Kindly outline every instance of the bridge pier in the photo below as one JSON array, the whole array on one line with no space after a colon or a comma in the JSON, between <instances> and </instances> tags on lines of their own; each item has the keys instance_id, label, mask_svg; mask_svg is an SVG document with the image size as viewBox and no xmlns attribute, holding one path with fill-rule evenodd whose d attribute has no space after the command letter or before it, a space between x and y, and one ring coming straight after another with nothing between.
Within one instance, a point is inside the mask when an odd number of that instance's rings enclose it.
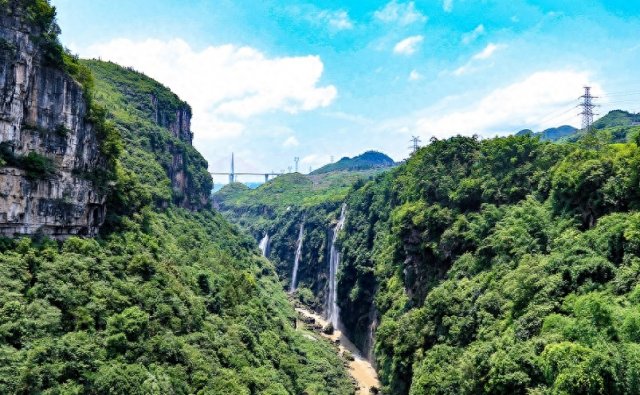
<instances>
[{"instance_id":1,"label":"bridge pier","mask_svg":"<svg viewBox=\"0 0 640 395\"><path fill-rule=\"evenodd\" d=\"M264 177L265 175L265 183L269 181L269 174L265 174Z\"/></svg>"}]
</instances>

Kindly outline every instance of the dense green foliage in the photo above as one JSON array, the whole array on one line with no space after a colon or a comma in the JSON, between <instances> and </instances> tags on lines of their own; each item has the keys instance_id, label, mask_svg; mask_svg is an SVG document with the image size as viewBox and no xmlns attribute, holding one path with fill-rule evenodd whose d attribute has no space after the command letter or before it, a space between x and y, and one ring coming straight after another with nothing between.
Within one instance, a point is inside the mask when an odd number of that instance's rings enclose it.
<instances>
[{"instance_id":1,"label":"dense green foliage","mask_svg":"<svg viewBox=\"0 0 640 395\"><path fill-rule=\"evenodd\" d=\"M191 214L181 210L170 210L161 215L147 211L125 220L125 229L102 240L70 238L60 248L56 242L31 240L3 241L3 252L0 256L0 393L203 394L348 394L351 388L337 356L324 342L310 340L293 328L294 314L269 263L253 254L253 242L226 224L220 216L211 213Z\"/></svg>"},{"instance_id":2,"label":"dense green foliage","mask_svg":"<svg viewBox=\"0 0 640 395\"><path fill-rule=\"evenodd\" d=\"M198 151L189 142L175 136L169 128L176 127L177 113L183 110L190 114L190 107L164 86L140 73L124 68L113 63L94 60L82 60L81 65L91 70L95 78L95 100L102 107L108 109L106 115L121 135L124 142L124 147L117 172L119 187L116 194L114 206L122 213L126 214L134 212L149 204L161 206L171 203L196 208L201 207L210 194L212 187L212 181L207 169L207 163ZM173 171L184 172L186 180L186 192L178 188L173 188L170 177ZM174 161L177 157L182 158L176 170Z\"/></svg>"},{"instance_id":3,"label":"dense green foliage","mask_svg":"<svg viewBox=\"0 0 640 395\"><path fill-rule=\"evenodd\" d=\"M335 172L318 175L304 175L297 173L285 174L275 178L255 189L251 189L241 183L234 183L227 185L214 195L214 202L223 212L230 210L256 215L261 215L266 212L270 215L275 215L285 212L291 207L304 208L312 207L318 204L337 203L344 201L352 185L360 180L366 179L376 174L380 170L368 170L366 171Z\"/></svg>"},{"instance_id":4,"label":"dense green foliage","mask_svg":"<svg viewBox=\"0 0 640 395\"><path fill-rule=\"evenodd\" d=\"M34 180L37 179L45 179L53 176L56 171L56 167L51 159L35 152L30 152L26 155L20 155L14 154L10 146L4 142L0 144L0 165L5 166L9 166L19 168L25 171L27 178Z\"/></svg>"},{"instance_id":5,"label":"dense green foliage","mask_svg":"<svg viewBox=\"0 0 640 395\"><path fill-rule=\"evenodd\" d=\"M593 124L594 138L601 142L620 143L636 141L640 134L640 115L620 110L615 110L610 112L603 117L599 119ZM580 130L575 133L564 137L560 139L562 141L575 142L585 138L585 132Z\"/></svg>"},{"instance_id":6,"label":"dense green foliage","mask_svg":"<svg viewBox=\"0 0 640 395\"><path fill-rule=\"evenodd\" d=\"M333 172L348 171L359 171L391 167L395 165L395 162L388 156L382 153L374 151L368 151L352 158L344 157L337 162L328 164L318 169L314 170L311 174L315 175Z\"/></svg>"},{"instance_id":7,"label":"dense green foliage","mask_svg":"<svg viewBox=\"0 0 640 395\"><path fill-rule=\"evenodd\" d=\"M593 127L596 129L603 129L615 127L627 126L631 126L640 123L640 114L636 114L621 110L615 110L611 111L603 117L595 121Z\"/></svg>"},{"instance_id":8,"label":"dense green foliage","mask_svg":"<svg viewBox=\"0 0 640 395\"><path fill-rule=\"evenodd\" d=\"M554 393L558 394L635 393L639 392L640 328L636 323L639 315L640 235L639 197L640 189L640 150L635 144L609 145L593 150L574 144L549 144L526 135L480 141L459 136L445 141L434 141L414 155L405 165L357 189L349 196L347 221L342 239L343 263L338 296L344 323L363 340L373 305L378 312L375 353L386 394L526 393L533 394Z\"/></svg>"}]
</instances>

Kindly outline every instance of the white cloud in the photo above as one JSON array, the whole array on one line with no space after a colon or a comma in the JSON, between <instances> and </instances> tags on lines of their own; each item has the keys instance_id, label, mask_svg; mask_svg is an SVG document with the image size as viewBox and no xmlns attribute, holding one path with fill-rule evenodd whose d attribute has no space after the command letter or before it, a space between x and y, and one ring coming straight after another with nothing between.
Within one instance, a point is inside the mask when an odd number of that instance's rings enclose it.
<instances>
[{"instance_id":1,"label":"white cloud","mask_svg":"<svg viewBox=\"0 0 640 395\"><path fill-rule=\"evenodd\" d=\"M409 75L408 79L410 80L408 81L415 81L419 80L423 78L422 74L421 74L416 70L412 70Z\"/></svg>"},{"instance_id":2,"label":"white cloud","mask_svg":"<svg viewBox=\"0 0 640 395\"><path fill-rule=\"evenodd\" d=\"M317 164L319 160L323 160L323 158L320 158L320 156L316 154L311 154L306 156L301 159L301 163L304 164L308 165ZM329 160L325 161L328 162L328 161Z\"/></svg>"},{"instance_id":3,"label":"white cloud","mask_svg":"<svg viewBox=\"0 0 640 395\"><path fill-rule=\"evenodd\" d=\"M481 51L473 56L473 59L478 60L485 60L491 57L498 50L503 48L503 46L490 43Z\"/></svg>"},{"instance_id":4,"label":"white cloud","mask_svg":"<svg viewBox=\"0 0 640 395\"><path fill-rule=\"evenodd\" d=\"M293 113L312 110L330 105L338 94L333 85L319 86L324 65L318 56L306 56L270 58L256 49L232 45L210 46L198 51L181 39L165 41L153 39L134 41L127 39L116 39L111 41L90 46L85 52L81 52L81 56L101 58L134 68L165 84L183 99L190 103L193 109L193 127L197 139L211 139L234 136L242 133L247 118L274 111Z\"/></svg>"},{"instance_id":5,"label":"white cloud","mask_svg":"<svg viewBox=\"0 0 640 395\"><path fill-rule=\"evenodd\" d=\"M458 76L460 76L467 73L471 70L471 65L472 64L468 63L462 66L461 66L453 71L453 75Z\"/></svg>"},{"instance_id":6,"label":"white cloud","mask_svg":"<svg viewBox=\"0 0 640 395\"><path fill-rule=\"evenodd\" d=\"M448 13L452 12L453 8L453 0L443 0L443 10Z\"/></svg>"},{"instance_id":7,"label":"white cloud","mask_svg":"<svg viewBox=\"0 0 640 395\"><path fill-rule=\"evenodd\" d=\"M506 48L506 45L501 45L490 43L481 51L472 56L472 57L467 63L453 71L452 74L456 76L460 76L464 74L467 74L478 69L474 66L479 62L484 61L490 58L494 55L496 51Z\"/></svg>"},{"instance_id":8,"label":"white cloud","mask_svg":"<svg viewBox=\"0 0 640 395\"><path fill-rule=\"evenodd\" d=\"M444 138L459 134L468 135L476 134L486 137L514 132L526 128L539 130L564 124L575 124L579 122L577 112L571 109L585 84L592 85L595 92L602 92L601 87L590 80L589 73L569 70L538 71L518 82L492 91L483 97L466 106L455 105L461 98L446 98L432 107L427 108L410 118L386 122L384 129L398 131L405 130L409 133L418 133L426 141L429 137Z\"/></svg>"},{"instance_id":9,"label":"white cloud","mask_svg":"<svg viewBox=\"0 0 640 395\"><path fill-rule=\"evenodd\" d=\"M402 40L395 45L393 51L397 54L406 55L410 55L416 52L418 45L423 42L424 38L422 35L415 35L417 36L412 36Z\"/></svg>"},{"instance_id":10,"label":"white cloud","mask_svg":"<svg viewBox=\"0 0 640 395\"><path fill-rule=\"evenodd\" d=\"M475 29L468 33L464 34L462 39L462 43L466 45L474 41L485 33L485 29L482 23L475 28Z\"/></svg>"},{"instance_id":11,"label":"white cloud","mask_svg":"<svg viewBox=\"0 0 640 395\"><path fill-rule=\"evenodd\" d=\"M388 3L381 9L375 12L374 13L374 17L379 20L386 23L398 23L403 26L407 26L416 22L426 22L427 17L417 10L413 1L406 3L398 3L397 0L393 0Z\"/></svg>"},{"instance_id":12,"label":"white cloud","mask_svg":"<svg viewBox=\"0 0 640 395\"><path fill-rule=\"evenodd\" d=\"M282 145L284 146L282 147L294 147L299 146L299 142L297 138L295 136L291 136L285 140Z\"/></svg>"},{"instance_id":13,"label":"white cloud","mask_svg":"<svg viewBox=\"0 0 640 395\"><path fill-rule=\"evenodd\" d=\"M335 30L348 30L353 28L353 23L350 18L347 12L343 10L333 11L324 10L315 14L314 17L318 22L327 24L330 27Z\"/></svg>"}]
</instances>

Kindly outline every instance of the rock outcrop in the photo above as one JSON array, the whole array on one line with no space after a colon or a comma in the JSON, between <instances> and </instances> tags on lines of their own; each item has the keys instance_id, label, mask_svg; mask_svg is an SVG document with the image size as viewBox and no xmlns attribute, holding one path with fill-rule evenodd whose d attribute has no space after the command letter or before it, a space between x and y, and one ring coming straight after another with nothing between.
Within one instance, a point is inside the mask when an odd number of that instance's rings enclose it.
<instances>
[{"instance_id":1,"label":"rock outcrop","mask_svg":"<svg viewBox=\"0 0 640 395\"><path fill-rule=\"evenodd\" d=\"M98 191L87 175L104 165L95 128L86 118L88 110L81 85L58 66L50 66L42 50L43 29L31 21L22 1L10 1L7 7L8 12L0 12L0 155L0 223L0 234L6 236L39 232L59 238L74 234L95 236L106 215L105 194Z\"/></svg>"},{"instance_id":2,"label":"rock outcrop","mask_svg":"<svg viewBox=\"0 0 640 395\"><path fill-rule=\"evenodd\" d=\"M208 203L209 193L202 194L194 199L189 199L190 192L189 177L185 170L185 152L183 148L171 143L167 150L171 153L172 159L171 163L167 169L167 174L170 179L174 197L174 203L182 207L194 210L199 209ZM163 103L152 93L151 100L155 113L155 122L160 126L170 131L173 137L186 144L192 147L193 134L191 130L191 109L186 103L182 106L173 110L171 109L167 110L163 109Z\"/></svg>"}]
</instances>

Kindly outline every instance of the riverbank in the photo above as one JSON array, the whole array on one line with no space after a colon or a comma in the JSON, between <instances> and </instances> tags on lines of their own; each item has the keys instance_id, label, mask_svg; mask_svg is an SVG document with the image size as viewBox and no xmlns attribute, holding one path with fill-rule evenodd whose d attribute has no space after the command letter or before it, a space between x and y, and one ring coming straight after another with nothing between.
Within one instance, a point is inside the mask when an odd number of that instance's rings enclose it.
<instances>
[{"instance_id":1,"label":"riverbank","mask_svg":"<svg viewBox=\"0 0 640 395\"><path fill-rule=\"evenodd\" d=\"M357 386L356 395L366 395L378 393L380 386L376 371L368 360L362 356L360 352L354 344L339 330L334 330L332 334L324 334L321 329L316 331L322 336L328 339L335 344L337 342L337 350L342 357L347 358L349 373L355 381ZM312 320L317 324L316 328L325 328L329 323L321 316L303 307L296 307L296 311L302 316ZM297 328L304 328L304 322L299 321ZM354 360L348 361L350 354Z\"/></svg>"}]
</instances>

